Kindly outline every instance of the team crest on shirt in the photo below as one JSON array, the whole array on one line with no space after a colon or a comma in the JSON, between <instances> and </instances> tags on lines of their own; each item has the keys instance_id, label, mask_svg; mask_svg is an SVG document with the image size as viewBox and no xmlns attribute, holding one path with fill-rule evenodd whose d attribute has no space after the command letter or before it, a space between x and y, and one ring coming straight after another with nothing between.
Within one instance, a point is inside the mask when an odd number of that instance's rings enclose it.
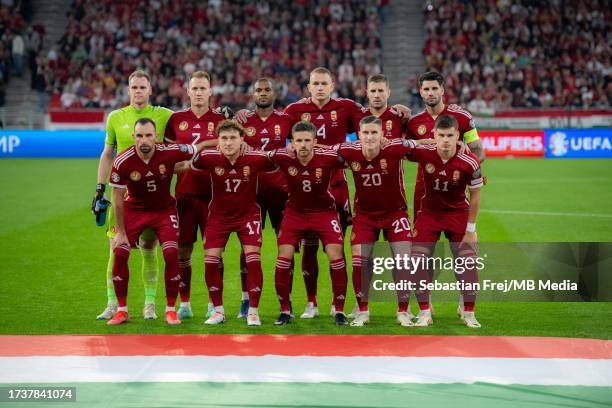
<instances>
[{"instance_id":1,"label":"team crest on shirt","mask_svg":"<svg viewBox=\"0 0 612 408\"><path fill-rule=\"evenodd\" d=\"M214 123L212 122L208 122L207 128L208 132L213 132L215 128Z\"/></svg>"},{"instance_id":2,"label":"team crest on shirt","mask_svg":"<svg viewBox=\"0 0 612 408\"><path fill-rule=\"evenodd\" d=\"M158 166L159 172L161 175L165 175L165 174L167 171L166 166L163 164L161 164Z\"/></svg>"},{"instance_id":3,"label":"team crest on shirt","mask_svg":"<svg viewBox=\"0 0 612 408\"><path fill-rule=\"evenodd\" d=\"M330 116L331 116L331 120L335 122L336 120L337 122L337 112L334 110L332 110Z\"/></svg>"},{"instance_id":4,"label":"team crest on shirt","mask_svg":"<svg viewBox=\"0 0 612 408\"><path fill-rule=\"evenodd\" d=\"M243 167L243 176L245 177L249 177L250 175L250 165L249 167L248 165Z\"/></svg>"},{"instance_id":5,"label":"team crest on shirt","mask_svg":"<svg viewBox=\"0 0 612 408\"><path fill-rule=\"evenodd\" d=\"M455 170L453 173L452 178L454 183L458 182L460 179L461 175L459 170Z\"/></svg>"},{"instance_id":6,"label":"team crest on shirt","mask_svg":"<svg viewBox=\"0 0 612 408\"><path fill-rule=\"evenodd\" d=\"M358 172L361 168L361 164L358 162L353 161L352 163L351 161L351 169L356 172Z\"/></svg>"},{"instance_id":7,"label":"team crest on shirt","mask_svg":"<svg viewBox=\"0 0 612 408\"><path fill-rule=\"evenodd\" d=\"M304 121L310 121L311 117L310 113L306 113L308 112L301 114L301 120Z\"/></svg>"},{"instance_id":8,"label":"team crest on shirt","mask_svg":"<svg viewBox=\"0 0 612 408\"><path fill-rule=\"evenodd\" d=\"M322 168L316 168L315 172L315 176L318 180L319 179L321 178L323 173L322 172Z\"/></svg>"},{"instance_id":9,"label":"team crest on shirt","mask_svg":"<svg viewBox=\"0 0 612 408\"><path fill-rule=\"evenodd\" d=\"M295 176L299 173L298 172L297 168L290 166L288 169L288 174L291 176Z\"/></svg>"},{"instance_id":10,"label":"team crest on shirt","mask_svg":"<svg viewBox=\"0 0 612 408\"><path fill-rule=\"evenodd\" d=\"M386 123L386 129L387 131L391 131L393 128L393 124L392 120L387 120Z\"/></svg>"},{"instance_id":11,"label":"team crest on shirt","mask_svg":"<svg viewBox=\"0 0 612 408\"><path fill-rule=\"evenodd\" d=\"M435 166L431 163L427 163L425 167L426 172L430 174L435 172Z\"/></svg>"},{"instance_id":12,"label":"team crest on shirt","mask_svg":"<svg viewBox=\"0 0 612 408\"><path fill-rule=\"evenodd\" d=\"M386 159L385 160L384 158L380 160L380 166L382 170L386 170L388 166Z\"/></svg>"},{"instance_id":13,"label":"team crest on shirt","mask_svg":"<svg viewBox=\"0 0 612 408\"><path fill-rule=\"evenodd\" d=\"M141 175L138 171L134 171L130 173L130 179L135 182L139 181L141 179Z\"/></svg>"},{"instance_id":14,"label":"team crest on shirt","mask_svg":"<svg viewBox=\"0 0 612 408\"><path fill-rule=\"evenodd\" d=\"M274 129L275 135L280 136L281 134L281 129L280 124L279 126L278 124L274 126Z\"/></svg>"},{"instance_id":15,"label":"team crest on shirt","mask_svg":"<svg viewBox=\"0 0 612 408\"><path fill-rule=\"evenodd\" d=\"M422 136L423 135L427 132L427 127L423 124L422 124L418 127L417 132L418 134Z\"/></svg>"},{"instance_id":16,"label":"team crest on shirt","mask_svg":"<svg viewBox=\"0 0 612 408\"><path fill-rule=\"evenodd\" d=\"M225 172L224 168L219 166L216 166L214 169L216 175L219 176L223 176Z\"/></svg>"},{"instance_id":17,"label":"team crest on shirt","mask_svg":"<svg viewBox=\"0 0 612 408\"><path fill-rule=\"evenodd\" d=\"M120 175L115 172L113 172L111 176L111 180L115 183L119 182L120 180Z\"/></svg>"},{"instance_id":18,"label":"team crest on shirt","mask_svg":"<svg viewBox=\"0 0 612 408\"><path fill-rule=\"evenodd\" d=\"M256 133L256 129L253 127L249 127L245 129L246 134L250 137L254 136Z\"/></svg>"},{"instance_id":19,"label":"team crest on shirt","mask_svg":"<svg viewBox=\"0 0 612 408\"><path fill-rule=\"evenodd\" d=\"M179 125L179 130L184 131L189 127L189 123L186 121L182 121Z\"/></svg>"}]
</instances>

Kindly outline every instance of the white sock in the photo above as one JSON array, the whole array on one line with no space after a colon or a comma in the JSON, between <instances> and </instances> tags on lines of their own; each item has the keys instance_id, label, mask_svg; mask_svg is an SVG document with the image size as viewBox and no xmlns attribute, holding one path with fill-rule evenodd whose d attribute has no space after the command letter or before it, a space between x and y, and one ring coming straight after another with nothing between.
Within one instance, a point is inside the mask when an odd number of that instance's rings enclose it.
<instances>
[{"instance_id":1,"label":"white sock","mask_svg":"<svg viewBox=\"0 0 612 408\"><path fill-rule=\"evenodd\" d=\"M224 314L224 308L221 304L221 306L217 306L214 308L216 312L218 312L222 314Z\"/></svg>"},{"instance_id":2,"label":"white sock","mask_svg":"<svg viewBox=\"0 0 612 408\"><path fill-rule=\"evenodd\" d=\"M185 308L190 308L190 302L180 302L180 307Z\"/></svg>"},{"instance_id":3,"label":"white sock","mask_svg":"<svg viewBox=\"0 0 612 408\"><path fill-rule=\"evenodd\" d=\"M249 307L248 312L248 314L258 314L258 308L254 307Z\"/></svg>"},{"instance_id":4,"label":"white sock","mask_svg":"<svg viewBox=\"0 0 612 408\"><path fill-rule=\"evenodd\" d=\"M248 292L243 291L242 294L242 301L249 300L249 296Z\"/></svg>"},{"instance_id":5,"label":"white sock","mask_svg":"<svg viewBox=\"0 0 612 408\"><path fill-rule=\"evenodd\" d=\"M128 307L126 306L122 307L118 307L118 311L128 312Z\"/></svg>"},{"instance_id":6,"label":"white sock","mask_svg":"<svg viewBox=\"0 0 612 408\"><path fill-rule=\"evenodd\" d=\"M171 311L175 311L175 307L171 306L166 306L166 307L165 311L167 312Z\"/></svg>"}]
</instances>

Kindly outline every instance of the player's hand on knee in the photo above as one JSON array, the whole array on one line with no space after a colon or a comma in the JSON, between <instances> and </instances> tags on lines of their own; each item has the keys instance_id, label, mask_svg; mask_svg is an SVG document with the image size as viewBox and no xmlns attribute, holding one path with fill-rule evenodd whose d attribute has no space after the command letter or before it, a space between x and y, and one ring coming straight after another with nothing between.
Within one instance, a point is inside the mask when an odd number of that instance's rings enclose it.
<instances>
[{"instance_id":1,"label":"player's hand on knee","mask_svg":"<svg viewBox=\"0 0 612 408\"><path fill-rule=\"evenodd\" d=\"M466 244L470 246L474 246L478 242L477 238L477 234L475 230L474 232L466 232L460 244L461 245Z\"/></svg>"},{"instance_id":2,"label":"player's hand on knee","mask_svg":"<svg viewBox=\"0 0 612 408\"><path fill-rule=\"evenodd\" d=\"M114 249L122 245L128 245L129 247L129 243L127 237L124 233L119 232L118 231L112 241L112 248Z\"/></svg>"}]
</instances>

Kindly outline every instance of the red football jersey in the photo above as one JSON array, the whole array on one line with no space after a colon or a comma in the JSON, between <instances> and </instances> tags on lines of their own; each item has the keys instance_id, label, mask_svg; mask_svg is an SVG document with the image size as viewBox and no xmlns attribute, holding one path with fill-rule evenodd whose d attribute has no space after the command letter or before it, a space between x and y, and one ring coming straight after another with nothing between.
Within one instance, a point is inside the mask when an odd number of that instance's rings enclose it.
<instances>
[{"instance_id":1,"label":"red football jersey","mask_svg":"<svg viewBox=\"0 0 612 408\"><path fill-rule=\"evenodd\" d=\"M313 157L307 165L302 165L298 159L288 154L285 149L280 149L270 153L270 158L286 175L289 192L287 207L302 212L316 212L331 209L335 211L334 199L329 190L331 176L338 169L344 168L344 163L336 151L322 148L315 148Z\"/></svg>"},{"instance_id":2,"label":"red football jersey","mask_svg":"<svg viewBox=\"0 0 612 408\"><path fill-rule=\"evenodd\" d=\"M388 139L396 139L405 138L407 126L402 120L402 118L395 109L389 107L378 117L382 120L383 136ZM357 131L359 128L359 121L364 117L373 115L368 107L361 110L361 115L355 120L354 127Z\"/></svg>"},{"instance_id":3,"label":"red football jersey","mask_svg":"<svg viewBox=\"0 0 612 408\"><path fill-rule=\"evenodd\" d=\"M137 156L135 145L131 147L115 158L110 178L110 185L117 188L127 188L127 196L125 200L126 207L135 209L158 210L177 205L170 192L170 188L175 164L182 161L189 160L194 156L195 150L194 146L183 144L156 144L154 154L147 163Z\"/></svg>"},{"instance_id":4,"label":"red football jersey","mask_svg":"<svg viewBox=\"0 0 612 408\"><path fill-rule=\"evenodd\" d=\"M305 120L311 122L317 129L317 143L325 145L333 145L346 142L346 135L355 131L354 125L355 121L360 119L362 106L353 100L341 98L333 98L321 108L314 104L309 97L305 102L296 102L289 105L285 108L285 112L294 118L295 121Z\"/></svg>"},{"instance_id":5,"label":"red football jersey","mask_svg":"<svg viewBox=\"0 0 612 408\"><path fill-rule=\"evenodd\" d=\"M375 216L407 209L403 172L402 159L415 148L414 142L407 140L394 140L382 148L380 152L373 160L369 161L363 155L361 142L341 144L337 151L353 172L356 191L354 202L355 212Z\"/></svg>"},{"instance_id":6,"label":"red football jersey","mask_svg":"<svg viewBox=\"0 0 612 408\"><path fill-rule=\"evenodd\" d=\"M291 132L291 128L296 121L293 117L275 109L270 116L264 120L254 111L247 112L247 119L243 126L246 132L245 141L247 144L255 149L267 151L283 148L286 146L286 141Z\"/></svg>"},{"instance_id":7,"label":"red football jersey","mask_svg":"<svg viewBox=\"0 0 612 408\"><path fill-rule=\"evenodd\" d=\"M209 205L210 212L208 217L218 217L228 220L233 220L259 212L260 210L256 203L257 180L259 172L274 168L264 152L252 151L241 155L233 165L221 152L214 150L204 150L192 160L192 168L200 170L209 170L209 176L212 181L212 199Z\"/></svg>"},{"instance_id":8,"label":"red football jersey","mask_svg":"<svg viewBox=\"0 0 612 408\"><path fill-rule=\"evenodd\" d=\"M436 145L419 146L406 156L409 160L418 162L423 170L419 176L424 184L425 193L421 198L421 212L425 209L442 212L467 210L470 206L466 196L466 187L473 189L480 188L483 184L479 159L473 154L463 154L458 152L445 163L438 154Z\"/></svg>"},{"instance_id":9,"label":"red football jersey","mask_svg":"<svg viewBox=\"0 0 612 408\"><path fill-rule=\"evenodd\" d=\"M209 110L199 118L195 115L191 109L175 112L170 118L167 125L165 139L170 143L196 144L206 140L217 139L216 128L219 123L226 117L217 110ZM176 187L176 194L195 194L207 197L210 197L211 191L210 178L206 172L200 172L188 171L178 175L178 181Z\"/></svg>"},{"instance_id":10,"label":"red football jersey","mask_svg":"<svg viewBox=\"0 0 612 408\"><path fill-rule=\"evenodd\" d=\"M471 114L468 111L457 105L456 104L446 105L438 117L442 115L447 115L454 116L458 123L458 128L460 136L460 140L464 140L468 143L478 139L474 121ZM425 109L423 111L411 117L408 123L408 137L414 139L420 139L433 138L433 132L435 124L435 119Z\"/></svg>"}]
</instances>

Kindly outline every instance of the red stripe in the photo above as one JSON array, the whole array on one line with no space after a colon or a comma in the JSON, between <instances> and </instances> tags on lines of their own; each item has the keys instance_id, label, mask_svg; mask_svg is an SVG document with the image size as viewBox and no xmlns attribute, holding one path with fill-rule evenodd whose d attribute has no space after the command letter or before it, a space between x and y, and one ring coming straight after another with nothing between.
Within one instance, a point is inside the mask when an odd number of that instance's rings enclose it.
<instances>
[{"instance_id":1,"label":"red stripe","mask_svg":"<svg viewBox=\"0 0 612 408\"><path fill-rule=\"evenodd\" d=\"M37 336L0 336L0 356L63 356L67 355L104 356L198 355L217 356L227 355L248 356L276 355L289 356L305 355L314 356L350 356L465 357L532 358L561 358L612 359L612 340L560 338L526 337L391 335L134 335L121 335L59 335Z\"/></svg>"}]
</instances>

